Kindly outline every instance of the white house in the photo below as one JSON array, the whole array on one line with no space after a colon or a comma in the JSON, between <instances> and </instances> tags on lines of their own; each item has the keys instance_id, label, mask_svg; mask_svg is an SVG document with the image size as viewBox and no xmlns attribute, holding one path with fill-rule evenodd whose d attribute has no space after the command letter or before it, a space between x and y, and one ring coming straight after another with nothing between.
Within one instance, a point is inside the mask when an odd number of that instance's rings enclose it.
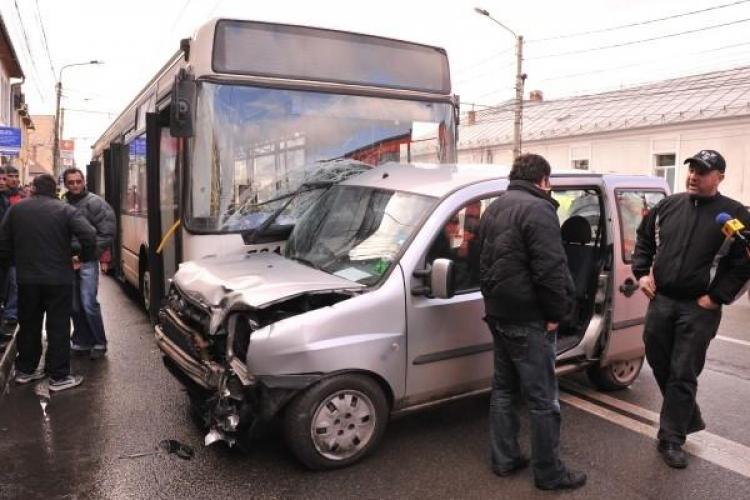
<instances>
[{"instance_id":1,"label":"white house","mask_svg":"<svg viewBox=\"0 0 750 500\"><path fill-rule=\"evenodd\" d=\"M544 101L540 92L532 92L532 99L524 102L522 151L543 154L555 168L575 168L592 171L659 175L666 178L676 192L684 189L686 169L683 160L702 149L716 149L727 161L726 178L720 189L723 193L750 205L750 66L732 69L668 80L610 92ZM513 102L498 107L464 114L459 131L459 161L475 163L512 163Z\"/></svg>"}]
</instances>

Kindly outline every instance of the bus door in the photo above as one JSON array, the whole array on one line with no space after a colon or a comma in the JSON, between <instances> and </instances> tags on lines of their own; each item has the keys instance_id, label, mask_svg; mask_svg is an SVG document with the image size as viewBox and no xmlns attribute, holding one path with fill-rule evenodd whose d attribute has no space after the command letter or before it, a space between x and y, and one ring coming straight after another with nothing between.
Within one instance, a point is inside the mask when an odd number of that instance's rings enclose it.
<instances>
[{"instance_id":1,"label":"bus door","mask_svg":"<svg viewBox=\"0 0 750 500\"><path fill-rule=\"evenodd\" d=\"M121 243L122 245L120 216L121 212L121 196L120 189L122 174L123 155L127 156L127 149L120 144L112 143L109 148L104 150L103 159L104 183L104 197L115 213L116 227L112 248L112 273L116 276L122 276L121 261Z\"/></svg>"},{"instance_id":2,"label":"bus door","mask_svg":"<svg viewBox=\"0 0 750 500\"><path fill-rule=\"evenodd\" d=\"M169 279L173 277L181 258L181 225L179 209L180 190L179 173L179 163L180 139L170 136L168 112L148 113L146 119L147 176L148 230L148 260L150 284L148 291L144 290L144 295L148 292L148 309L152 321L156 320L161 303L167 292Z\"/></svg>"}]
</instances>

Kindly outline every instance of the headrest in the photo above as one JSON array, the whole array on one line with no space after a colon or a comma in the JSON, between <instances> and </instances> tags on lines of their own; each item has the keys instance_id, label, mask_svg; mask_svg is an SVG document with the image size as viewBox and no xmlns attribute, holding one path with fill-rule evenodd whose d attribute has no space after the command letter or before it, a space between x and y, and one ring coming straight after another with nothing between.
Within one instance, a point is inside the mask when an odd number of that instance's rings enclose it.
<instances>
[{"instance_id":1,"label":"headrest","mask_svg":"<svg viewBox=\"0 0 750 500\"><path fill-rule=\"evenodd\" d=\"M588 244L591 240L591 227L588 221L584 217L576 215L569 218L562 224L561 231L563 241L567 243L574 243L583 245Z\"/></svg>"}]
</instances>

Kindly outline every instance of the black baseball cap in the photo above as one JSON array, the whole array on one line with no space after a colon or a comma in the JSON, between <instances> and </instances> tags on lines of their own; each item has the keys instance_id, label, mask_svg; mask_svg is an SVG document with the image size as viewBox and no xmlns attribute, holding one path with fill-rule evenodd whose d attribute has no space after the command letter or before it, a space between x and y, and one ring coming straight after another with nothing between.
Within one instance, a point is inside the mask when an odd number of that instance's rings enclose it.
<instances>
[{"instance_id":1,"label":"black baseball cap","mask_svg":"<svg viewBox=\"0 0 750 500\"><path fill-rule=\"evenodd\" d=\"M722 173L725 173L726 164L725 160L720 153L714 150L702 150L691 157L687 158L684 162L686 164L690 164L696 166L700 170L705 171L716 170Z\"/></svg>"}]
</instances>

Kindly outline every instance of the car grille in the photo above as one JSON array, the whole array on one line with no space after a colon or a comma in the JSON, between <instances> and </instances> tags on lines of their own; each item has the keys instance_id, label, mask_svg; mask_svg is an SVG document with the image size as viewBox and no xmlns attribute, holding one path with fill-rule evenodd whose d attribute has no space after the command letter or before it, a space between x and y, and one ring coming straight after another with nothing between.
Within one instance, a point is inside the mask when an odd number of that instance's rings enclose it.
<instances>
[{"instance_id":1,"label":"car grille","mask_svg":"<svg viewBox=\"0 0 750 500\"><path fill-rule=\"evenodd\" d=\"M167 298L167 309L171 310L177 317L182 322L191 329L200 333L204 336L208 336L209 332L210 318L208 311L196 305L192 302L188 300L174 287L172 287Z\"/></svg>"},{"instance_id":2,"label":"car grille","mask_svg":"<svg viewBox=\"0 0 750 500\"><path fill-rule=\"evenodd\" d=\"M184 298L176 288L172 287L168 295L166 306L162 308L159 314L159 319L163 333L186 353L199 360L206 356L199 346L201 339L207 338L210 320L209 313Z\"/></svg>"},{"instance_id":3,"label":"car grille","mask_svg":"<svg viewBox=\"0 0 750 500\"><path fill-rule=\"evenodd\" d=\"M163 333L171 340L182 350L187 354L198 360L202 358L193 336L198 333L193 331L183 322L182 322L172 310L167 307L161 310L159 316L160 323Z\"/></svg>"}]
</instances>

